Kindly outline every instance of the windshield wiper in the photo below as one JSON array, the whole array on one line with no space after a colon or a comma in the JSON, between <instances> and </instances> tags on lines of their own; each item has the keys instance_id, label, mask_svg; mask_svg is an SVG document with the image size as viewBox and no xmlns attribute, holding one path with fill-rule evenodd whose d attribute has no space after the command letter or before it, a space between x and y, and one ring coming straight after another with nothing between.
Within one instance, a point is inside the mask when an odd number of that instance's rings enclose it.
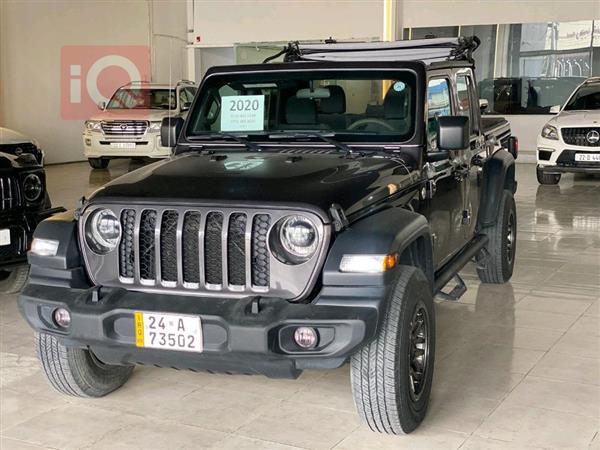
<instances>
[{"instance_id":1,"label":"windshield wiper","mask_svg":"<svg viewBox=\"0 0 600 450\"><path fill-rule=\"evenodd\" d=\"M331 138L331 136L335 136L335 134L327 134L315 132L306 132L302 131L298 132L287 132L272 133L268 137L273 139L280 138L299 139L315 137L319 139L332 145L337 149L344 152L348 155L353 153L353 150L347 145L341 142Z\"/></svg>"},{"instance_id":2,"label":"windshield wiper","mask_svg":"<svg viewBox=\"0 0 600 450\"><path fill-rule=\"evenodd\" d=\"M233 134L219 132L217 133L213 133L201 135L192 136L188 136L188 140L193 141L213 140L218 139L230 139L240 143L245 146L247 150L258 151L262 151L262 148L256 143L250 142L247 138Z\"/></svg>"}]
</instances>

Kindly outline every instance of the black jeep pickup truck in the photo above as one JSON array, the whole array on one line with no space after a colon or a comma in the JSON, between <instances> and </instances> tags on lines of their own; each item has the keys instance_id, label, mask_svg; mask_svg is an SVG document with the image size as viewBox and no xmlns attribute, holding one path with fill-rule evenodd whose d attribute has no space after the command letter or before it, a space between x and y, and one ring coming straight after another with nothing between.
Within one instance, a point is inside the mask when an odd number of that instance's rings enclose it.
<instances>
[{"instance_id":1,"label":"black jeep pickup truck","mask_svg":"<svg viewBox=\"0 0 600 450\"><path fill-rule=\"evenodd\" d=\"M34 230L37 224L54 213L64 211L62 208L51 208L50 199L45 187L45 172L35 155L24 153L18 156L6 153L0 151L0 294L6 294L18 292L25 285L29 271L29 266L27 262L27 251L32 241Z\"/></svg>"},{"instance_id":2,"label":"black jeep pickup truck","mask_svg":"<svg viewBox=\"0 0 600 450\"><path fill-rule=\"evenodd\" d=\"M270 377L296 377L305 369L332 369L350 361L354 396L359 414L374 431L408 434L424 419L431 388L435 348L434 296L456 300L466 289L457 272L475 258L482 283L504 283L510 279L515 261L516 228L514 147L507 121L482 122L471 54L478 40L462 38L367 44L288 45L282 52L284 63L212 68L205 76L187 118L164 119L161 141L174 143L173 156L113 180L74 210L41 223L35 234L36 242L59 241L55 255L30 252L31 276L19 300L21 313L36 331L36 346L46 374L53 387L69 395L96 397L106 395L126 382L136 364L230 373L264 374Z\"/></svg>"}]
</instances>

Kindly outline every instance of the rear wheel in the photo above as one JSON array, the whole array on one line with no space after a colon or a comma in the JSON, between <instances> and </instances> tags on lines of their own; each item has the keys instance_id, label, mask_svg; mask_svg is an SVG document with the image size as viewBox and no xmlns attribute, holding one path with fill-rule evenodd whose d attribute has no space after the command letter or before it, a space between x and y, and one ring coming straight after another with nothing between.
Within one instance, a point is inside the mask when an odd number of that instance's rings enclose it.
<instances>
[{"instance_id":1,"label":"rear wheel","mask_svg":"<svg viewBox=\"0 0 600 450\"><path fill-rule=\"evenodd\" d=\"M128 380L133 370L133 366L119 366L105 364L98 360L90 350L67 347L61 344L57 338L46 333L36 333L35 337L36 351L44 372L49 382L55 389L64 394L79 397L102 397L119 388Z\"/></svg>"},{"instance_id":2,"label":"rear wheel","mask_svg":"<svg viewBox=\"0 0 600 450\"><path fill-rule=\"evenodd\" d=\"M493 226L486 228L482 230L489 238L486 248L487 252L486 259L479 261L480 267L477 268L477 272L480 279L483 283L493 283L498 284L508 282L512 276L516 254L517 223L516 208L514 198L510 191L504 190L499 212L496 222Z\"/></svg>"},{"instance_id":3,"label":"rear wheel","mask_svg":"<svg viewBox=\"0 0 600 450\"><path fill-rule=\"evenodd\" d=\"M88 161L90 165L93 169L105 169L107 168L109 163L109 159L105 158L89 158Z\"/></svg>"},{"instance_id":4,"label":"rear wheel","mask_svg":"<svg viewBox=\"0 0 600 450\"><path fill-rule=\"evenodd\" d=\"M352 389L356 406L361 418L374 431L391 434L400 434L409 433L418 427L424 418L427 410L431 389L434 363L435 343L435 324L433 298L430 284L421 270L411 266L400 266L397 280L387 299L388 309L375 340L365 346L352 357L351 366Z\"/></svg>"},{"instance_id":5,"label":"rear wheel","mask_svg":"<svg viewBox=\"0 0 600 450\"><path fill-rule=\"evenodd\" d=\"M29 264L25 264L8 269L0 269L0 294L11 294L20 292L26 283L29 275Z\"/></svg>"},{"instance_id":6,"label":"rear wheel","mask_svg":"<svg viewBox=\"0 0 600 450\"><path fill-rule=\"evenodd\" d=\"M561 178L561 174L556 174L544 173L540 167L538 166L536 169L536 173L538 182L543 185L554 185L558 184Z\"/></svg>"}]
</instances>

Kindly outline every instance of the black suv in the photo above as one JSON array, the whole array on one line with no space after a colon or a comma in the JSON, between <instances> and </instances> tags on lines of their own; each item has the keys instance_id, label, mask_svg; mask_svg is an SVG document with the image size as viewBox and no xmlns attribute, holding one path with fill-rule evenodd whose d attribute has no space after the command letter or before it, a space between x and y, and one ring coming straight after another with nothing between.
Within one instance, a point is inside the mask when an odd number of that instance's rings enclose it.
<instances>
[{"instance_id":1,"label":"black suv","mask_svg":"<svg viewBox=\"0 0 600 450\"><path fill-rule=\"evenodd\" d=\"M303 369L332 369L350 361L354 396L359 413L373 430L390 433L412 432L424 418L431 389L435 346L434 295L456 300L466 289L457 273L469 261L476 258L479 276L484 283L504 283L511 278L515 258L516 214L513 196L516 189L514 161L515 143L505 119L481 119L471 56L477 39L434 39L384 44L289 45L282 53L285 63L212 68L205 77L186 119L163 120L162 142L176 142L172 159L143 167L104 186L78 208L39 225L35 240L60 242L55 256L30 252L31 278L19 300L22 314L36 331L37 351L51 385L67 395L103 397L126 382L136 364L230 373L264 374L270 377L297 377ZM424 60L406 61L417 47ZM451 289L441 290L453 277L457 282Z\"/></svg>"},{"instance_id":2,"label":"black suv","mask_svg":"<svg viewBox=\"0 0 600 450\"><path fill-rule=\"evenodd\" d=\"M45 187L45 173L34 155L24 153L18 156L0 152L0 294L17 293L25 284L29 270L26 254L31 242L34 230L39 222L57 212L65 210L61 208L51 209L50 199Z\"/></svg>"}]
</instances>

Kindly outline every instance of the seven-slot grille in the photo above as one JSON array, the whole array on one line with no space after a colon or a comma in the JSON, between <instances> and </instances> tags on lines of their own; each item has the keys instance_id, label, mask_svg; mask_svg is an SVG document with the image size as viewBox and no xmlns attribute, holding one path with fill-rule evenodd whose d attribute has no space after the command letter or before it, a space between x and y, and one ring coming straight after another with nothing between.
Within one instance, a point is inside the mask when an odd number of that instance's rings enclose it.
<instances>
[{"instance_id":1,"label":"seven-slot grille","mask_svg":"<svg viewBox=\"0 0 600 450\"><path fill-rule=\"evenodd\" d=\"M20 189L18 183L17 178L9 176L0 176L0 211L13 209L18 207L21 203Z\"/></svg>"},{"instance_id":2,"label":"seven-slot grille","mask_svg":"<svg viewBox=\"0 0 600 450\"><path fill-rule=\"evenodd\" d=\"M100 124L105 135L110 136L139 136L144 135L147 129L148 125L148 121L104 121Z\"/></svg>"},{"instance_id":3,"label":"seven-slot grille","mask_svg":"<svg viewBox=\"0 0 600 450\"><path fill-rule=\"evenodd\" d=\"M581 127L577 128L562 128L561 131L563 139L567 144L581 146L592 147L596 147L600 146L600 140L594 139L596 137L600 134L600 127ZM589 139L590 132L592 132L592 139ZM594 131L597 133L593 133Z\"/></svg>"},{"instance_id":4,"label":"seven-slot grille","mask_svg":"<svg viewBox=\"0 0 600 450\"><path fill-rule=\"evenodd\" d=\"M119 247L119 275L122 282L146 285L160 285L167 288L182 287L188 289L243 291L252 290L267 291L270 283L269 260L267 245L267 234L272 221L271 215L267 213L253 213L238 211L187 210L123 209L121 213L122 238Z\"/></svg>"}]
</instances>

